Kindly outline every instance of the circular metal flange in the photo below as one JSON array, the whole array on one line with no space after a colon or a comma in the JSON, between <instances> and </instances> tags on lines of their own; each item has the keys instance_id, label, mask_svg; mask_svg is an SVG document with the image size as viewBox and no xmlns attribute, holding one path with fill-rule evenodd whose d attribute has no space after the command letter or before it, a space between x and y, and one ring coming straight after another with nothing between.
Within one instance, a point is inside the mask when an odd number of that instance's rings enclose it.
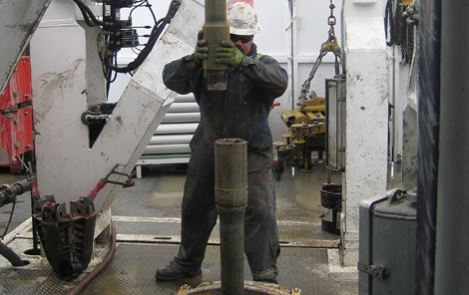
<instances>
[{"instance_id":1,"label":"circular metal flange","mask_svg":"<svg viewBox=\"0 0 469 295\"><path fill-rule=\"evenodd\" d=\"M252 294L282 295L301 295L301 290L297 288L290 290L284 288L280 286L275 284L259 282L251 281L244 281L244 287L247 295ZM183 285L178 292L177 295L206 294L221 294L221 281L216 281L214 282L205 282L194 288L192 288L188 285Z\"/></svg>"}]
</instances>

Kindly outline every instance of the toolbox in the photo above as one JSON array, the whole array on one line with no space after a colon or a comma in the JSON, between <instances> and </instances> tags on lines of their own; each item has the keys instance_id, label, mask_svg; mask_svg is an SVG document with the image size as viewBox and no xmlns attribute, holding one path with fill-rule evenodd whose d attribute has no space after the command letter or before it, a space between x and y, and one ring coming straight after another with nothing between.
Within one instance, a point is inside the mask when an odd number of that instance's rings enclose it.
<instances>
[{"instance_id":1,"label":"toolbox","mask_svg":"<svg viewBox=\"0 0 469 295\"><path fill-rule=\"evenodd\" d=\"M384 196L380 196L361 202L359 210L359 260L358 264L359 276L359 295L376 295L389 294L410 295L415 293L416 229L416 193L397 189L389 192Z\"/></svg>"}]
</instances>

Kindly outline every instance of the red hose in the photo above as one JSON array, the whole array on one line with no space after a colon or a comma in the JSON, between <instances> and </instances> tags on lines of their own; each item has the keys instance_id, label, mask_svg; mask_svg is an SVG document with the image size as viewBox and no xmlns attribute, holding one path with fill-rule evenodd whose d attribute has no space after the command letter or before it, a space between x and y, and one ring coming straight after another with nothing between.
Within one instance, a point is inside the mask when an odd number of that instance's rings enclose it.
<instances>
[{"instance_id":1,"label":"red hose","mask_svg":"<svg viewBox=\"0 0 469 295\"><path fill-rule=\"evenodd\" d=\"M111 221L111 248L106 255L101 263L91 272L82 280L78 283L78 285L69 292L68 295L75 295L83 289L89 282L93 280L106 265L110 262L114 255L116 251L116 230L114 225Z\"/></svg>"},{"instance_id":2,"label":"red hose","mask_svg":"<svg viewBox=\"0 0 469 295\"><path fill-rule=\"evenodd\" d=\"M88 198L94 201L96 199L97 195L106 184L106 181L104 179L100 179L96 185L88 194Z\"/></svg>"}]
</instances>

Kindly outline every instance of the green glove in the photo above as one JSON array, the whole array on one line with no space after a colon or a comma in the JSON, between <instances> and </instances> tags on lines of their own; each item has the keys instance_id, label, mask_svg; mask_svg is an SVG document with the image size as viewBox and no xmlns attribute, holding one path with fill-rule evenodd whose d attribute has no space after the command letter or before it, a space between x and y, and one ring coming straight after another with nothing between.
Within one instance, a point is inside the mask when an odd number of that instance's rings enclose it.
<instances>
[{"instance_id":1,"label":"green glove","mask_svg":"<svg viewBox=\"0 0 469 295\"><path fill-rule=\"evenodd\" d=\"M201 65L203 60L207 58L208 56L208 48L206 40L203 39L203 31L199 31L198 35L198 39L195 50L192 56L193 56L194 62L199 65Z\"/></svg>"},{"instance_id":2,"label":"green glove","mask_svg":"<svg viewBox=\"0 0 469 295\"><path fill-rule=\"evenodd\" d=\"M224 40L222 41L221 41L215 52L215 59L217 63L223 64L227 65L231 67L239 67L243 58L244 58L244 55L232 42Z\"/></svg>"}]
</instances>

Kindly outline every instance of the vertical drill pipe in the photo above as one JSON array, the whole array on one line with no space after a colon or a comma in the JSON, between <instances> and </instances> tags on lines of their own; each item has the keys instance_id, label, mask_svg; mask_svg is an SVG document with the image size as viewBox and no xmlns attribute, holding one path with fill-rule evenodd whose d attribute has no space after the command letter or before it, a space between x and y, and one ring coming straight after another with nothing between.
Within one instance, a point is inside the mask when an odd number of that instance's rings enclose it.
<instances>
[{"instance_id":1,"label":"vertical drill pipe","mask_svg":"<svg viewBox=\"0 0 469 295\"><path fill-rule=\"evenodd\" d=\"M226 89L226 80L225 75L227 67L228 66L216 63L214 55L218 44L223 40L229 40L229 27L227 22L226 9L226 0L205 0L205 23L203 27L204 38L207 42L208 50L208 58L204 60L203 65L205 72L205 76L207 80L207 90L217 90L221 91Z\"/></svg>"},{"instance_id":2,"label":"vertical drill pipe","mask_svg":"<svg viewBox=\"0 0 469 295\"><path fill-rule=\"evenodd\" d=\"M220 217L221 269L222 295L235 295L244 294L244 217L247 204L248 189L247 186L247 142L240 139L220 139L215 142L215 203Z\"/></svg>"}]
</instances>

